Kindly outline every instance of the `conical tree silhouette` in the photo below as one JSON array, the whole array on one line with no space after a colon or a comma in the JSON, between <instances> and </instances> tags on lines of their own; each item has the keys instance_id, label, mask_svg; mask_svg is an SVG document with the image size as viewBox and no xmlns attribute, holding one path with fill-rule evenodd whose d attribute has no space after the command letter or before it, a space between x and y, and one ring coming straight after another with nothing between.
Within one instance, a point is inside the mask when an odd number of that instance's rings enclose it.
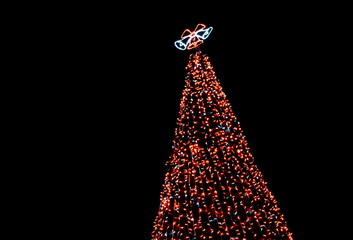
<instances>
[{"instance_id":1,"label":"conical tree silhouette","mask_svg":"<svg viewBox=\"0 0 353 240\"><path fill-rule=\"evenodd\" d=\"M243 240L260 239L292 239L291 233L288 229L287 225L274 197L267 187L267 184L255 163L240 125L224 92L207 56L200 51L191 54L186 69L185 85L182 96L171 156L167 163L167 170L160 198L160 206L154 224L152 235L152 240L185 240L199 240L203 239L226 240L239 239Z\"/></svg>"}]
</instances>

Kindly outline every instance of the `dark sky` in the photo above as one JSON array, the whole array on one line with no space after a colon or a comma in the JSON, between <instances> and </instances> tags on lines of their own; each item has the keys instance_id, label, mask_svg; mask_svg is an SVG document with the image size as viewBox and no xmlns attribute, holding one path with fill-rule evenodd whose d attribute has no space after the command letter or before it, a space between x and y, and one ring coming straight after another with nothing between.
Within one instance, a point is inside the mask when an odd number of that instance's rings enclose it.
<instances>
[{"instance_id":1,"label":"dark sky","mask_svg":"<svg viewBox=\"0 0 353 240\"><path fill-rule=\"evenodd\" d=\"M75 152L71 166L78 175L73 194L78 196L74 215L83 220L82 229L85 233L113 239L148 240L159 203L159 196L165 172L164 164L170 154L181 93L184 85L185 68L190 51L180 51L173 46L186 27L192 29L200 22L214 28L209 38L199 48L209 56L217 76L241 124L255 159L288 222L296 240L321 239L329 233L315 231L316 227L324 228L323 212L333 206L318 206L323 196L332 194L325 191L330 181L329 176L320 171L324 161L335 154L329 150L334 137L325 135L334 132L334 126L330 126L336 108L329 96L335 93L328 80L336 73L329 65L326 30L329 20L327 14L322 18L318 8L304 8L297 6L253 6L225 6L215 9L208 7L193 10L182 7L164 7L159 10L150 6L149 11L144 11L143 6L137 11L122 8L117 12L109 8L95 9L92 5L86 13L83 7L69 24L69 34L58 36L64 44L58 48L68 54L62 64L63 68L73 70L61 77L68 87L63 94L68 103L70 134L68 140Z\"/></svg>"}]
</instances>

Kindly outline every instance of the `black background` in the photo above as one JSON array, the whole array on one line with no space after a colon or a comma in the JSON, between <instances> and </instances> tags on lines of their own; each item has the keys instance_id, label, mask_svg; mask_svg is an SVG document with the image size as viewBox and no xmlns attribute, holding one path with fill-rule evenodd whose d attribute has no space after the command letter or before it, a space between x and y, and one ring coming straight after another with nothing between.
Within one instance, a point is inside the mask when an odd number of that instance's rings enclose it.
<instances>
[{"instance_id":1,"label":"black background","mask_svg":"<svg viewBox=\"0 0 353 240\"><path fill-rule=\"evenodd\" d=\"M185 68L190 52L176 49L174 43L186 28L193 29L199 22L214 28L210 36L199 48L209 56L215 71L241 125L255 159L278 203L296 240L321 239L341 232L333 224L341 221L333 215L341 208L333 200L340 195L336 185L337 164L341 169L340 154L343 147L339 141L337 128L342 122L338 108L345 99L344 85L336 84L342 79L332 43L336 41L338 29L333 26L331 12L318 6L280 5L196 5L192 7L186 2L168 6L146 3L133 7L83 5L65 9L50 27L54 30L45 38L56 43L48 48L47 55L57 56L56 61L47 63L53 84L49 88L48 97L56 96L56 100L48 106L54 110L52 130L57 143L53 156L59 156L58 168L63 169L58 184L61 194L55 209L62 218L62 231L74 230L76 236L88 235L98 238L142 240L149 239L159 204L159 197L166 169L164 165L170 154L179 104L184 83Z\"/></svg>"}]
</instances>

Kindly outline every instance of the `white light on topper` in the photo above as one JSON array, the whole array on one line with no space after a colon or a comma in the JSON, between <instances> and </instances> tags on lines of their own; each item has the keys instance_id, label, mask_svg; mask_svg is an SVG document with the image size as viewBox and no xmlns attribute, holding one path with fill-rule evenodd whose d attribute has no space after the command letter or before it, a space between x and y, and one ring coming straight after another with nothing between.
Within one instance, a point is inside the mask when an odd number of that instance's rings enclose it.
<instances>
[{"instance_id":1,"label":"white light on topper","mask_svg":"<svg viewBox=\"0 0 353 240\"><path fill-rule=\"evenodd\" d=\"M208 28L203 24L198 24L193 32L188 29L184 30L183 34L181 35L181 39L174 42L175 45L178 49L183 50L187 49L189 50L197 47L201 44L202 44L205 39L209 36L213 28L214 27L208 27Z\"/></svg>"}]
</instances>

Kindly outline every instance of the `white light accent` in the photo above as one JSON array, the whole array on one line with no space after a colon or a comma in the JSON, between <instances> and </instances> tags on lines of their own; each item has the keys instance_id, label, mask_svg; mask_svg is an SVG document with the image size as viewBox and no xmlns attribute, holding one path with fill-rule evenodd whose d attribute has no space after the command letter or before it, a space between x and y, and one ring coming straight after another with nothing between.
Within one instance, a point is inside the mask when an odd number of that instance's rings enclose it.
<instances>
[{"instance_id":1,"label":"white light accent","mask_svg":"<svg viewBox=\"0 0 353 240\"><path fill-rule=\"evenodd\" d=\"M178 49L183 50L187 49L189 50L198 46L203 43L203 40L207 39L213 29L213 27L204 28L206 26L202 24L198 24L193 32L188 29L185 30L182 35L180 40L175 41L174 44ZM185 33L190 33L186 36Z\"/></svg>"}]
</instances>

